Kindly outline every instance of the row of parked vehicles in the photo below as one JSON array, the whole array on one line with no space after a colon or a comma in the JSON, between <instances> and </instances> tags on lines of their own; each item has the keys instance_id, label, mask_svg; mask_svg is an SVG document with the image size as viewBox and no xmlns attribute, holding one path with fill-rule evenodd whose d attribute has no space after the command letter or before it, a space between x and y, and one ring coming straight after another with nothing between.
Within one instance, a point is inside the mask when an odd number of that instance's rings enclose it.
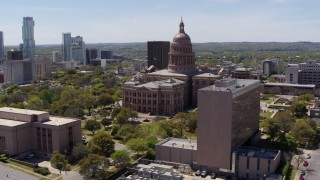
<instances>
[{"instance_id":1,"label":"row of parked vehicles","mask_svg":"<svg viewBox=\"0 0 320 180\"><path fill-rule=\"evenodd\" d=\"M299 180L304 180L305 178L304 177L306 173L305 170L301 170ZM304 160L302 165L304 166L302 167L306 167L310 165L309 164L307 160ZM306 154L305 157L306 159L310 159L311 157L311 155L310 154Z\"/></svg>"},{"instance_id":2,"label":"row of parked vehicles","mask_svg":"<svg viewBox=\"0 0 320 180\"><path fill-rule=\"evenodd\" d=\"M214 173L208 174L208 172L204 170L204 171L197 170L195 173L196 176L200 176L204 178L208 176L209 174L211 178L212 179L216 179L217 175L217 174ZM226 179L231 179L231 177L232 176L228 175L227 174Z\"/></svg>"}]
</instances>

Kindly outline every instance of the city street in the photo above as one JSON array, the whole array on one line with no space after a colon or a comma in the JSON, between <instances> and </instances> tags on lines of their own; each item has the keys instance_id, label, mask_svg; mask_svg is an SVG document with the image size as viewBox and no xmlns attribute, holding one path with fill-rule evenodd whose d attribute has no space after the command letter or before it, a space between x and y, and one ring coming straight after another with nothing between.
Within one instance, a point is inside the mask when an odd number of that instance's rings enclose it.
<instances>
[{"instance_id":1,"label":"city street","mask_svg":"<svg viewBox=\"0 0 320 180\"><path fill-rule=\"evenodd\" d=\"M307 180L320 180L320 150L316 150L318 151L313 151L308 153L311 155L311 159L308 159L309 165L306 169L306 173L305 178Z\"/></svg>"},{"instance_id":2,"label":"city street","mask_svg":"<svg viewBox=\"0 0 320 180\"><path fill-rule=\"evenodd\" d=\"M37 180L38 178L34 176L28 174L14 169L10 167L5 166L1 164L0 165L0 179L3 180L7 180L5 179L12 180ZM8 174L8 178L7 176Z\"/></svg>"}]
</instances>

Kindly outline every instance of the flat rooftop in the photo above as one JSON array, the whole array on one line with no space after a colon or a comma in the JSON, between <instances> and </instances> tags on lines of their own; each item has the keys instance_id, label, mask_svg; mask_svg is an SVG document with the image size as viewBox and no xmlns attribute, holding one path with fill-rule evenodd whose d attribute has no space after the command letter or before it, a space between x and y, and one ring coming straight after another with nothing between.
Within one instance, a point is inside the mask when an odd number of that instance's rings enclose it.
<instances>
[{"instance_id":1,"label":"flat rooftop","mask_svg":"<svg viewBox=\"0 0 320 180\"><path fill-rule=\"evenodd\" d=\"M265 83L264 86L277 86L290 87L294 87L309 88L315 88L316 85L312 84L298 84L282 83Z\"/></svg>"},{"instance_id":2,"label":"flat rooftop","mask_svg":"<svg viewBox=\"0 0 320 180\"><path fill-rule=\"evenodd\" d=\"M188 149L197 150L197 141L195 140L184 139L176 138L169 138L165 140L160 142L159 144L158 142L158 145L172 147L177 148Z\"/></svg>"},{"instance_id":3,"label":"flat rooftop","mask_svg":"<svg viewBox=\"0 0 320 180\"><path fill-rule=\"evenodd\" d=\"M40 111L25 109L14 108L8 107L2 107L1 109L0 107L0 112L16 113L17 114L32 115L34 114L35 115L47 114L48 113L44 111Z\"/></svg>"},{"instance_id":4,"label":"flat rooftop","mask_svg":"<svg viewBox=\"0 0 320 180\"><path fill-rule=\"evenodd\" d=\"M54 116L50 116L50 120L42 123L41 124L51 125L56 126L68 124L74 122L78 121L80 120L70 118L60 117Z\"/></svg>"},{"instance_id":5,"label":"flat rooftop","mask_svg":"<svg viewBox=\"0 0 320 180\"><path fill-rule=\"evenodd\" d=\"M0 126L15 127L23 124L27 124L28 122L17 121L13 120L4 119L0 119Z\"/></svg>"},{"instance_id":6,"label":"flat rooftop","mask_svg":"<svg viewBox=\"0 0 320 180\"><path fill-rule=\"evenodd\" d=\"M200 91L208 91L225 92L231 92L233 95L233 97L236 97L247 92L256 88L260 87L261 85L259 80L245 79L234 79L228 78L226 79L216 80L215 85L213 85L203 88L200 89Z\"/></svg>"},{"instance_id":7,"label":"flat rooftop","mask_svg":"<svg viewBox=\"0 0 320 180\"><path fill-rule=\"evenodd\" d=\"M261 149L257 148L243 147L238 150L237 154L241 156L256 157L262 158L265 159L275 159L275 157L281 152L277 150Z\"/></svg>"}]
</instances>

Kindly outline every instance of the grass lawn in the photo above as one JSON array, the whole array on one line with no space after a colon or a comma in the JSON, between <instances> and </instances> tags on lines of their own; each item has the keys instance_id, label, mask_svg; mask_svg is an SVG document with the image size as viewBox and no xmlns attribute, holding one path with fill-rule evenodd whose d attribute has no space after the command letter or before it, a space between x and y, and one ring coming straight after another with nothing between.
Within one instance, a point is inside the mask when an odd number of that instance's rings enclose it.
<instances>
[{"instance_id":1,"label":"grass lawn","mask_svg":"<svg viewBox=\"0 0 320 180\"><path fill-rule=\"evenodd\" d=\"M291 169L290 177L289 177L286 179L294 180L296 173L297 170L293 167Z\"/></svg>"},{"instance_id":2,"label":"grass lawn","mask_svg":"<svg viewBox=\"0 0 320 180\"><path fill-rule=\"evenodd\" d=\"M264 117L265 118L270 118L273 113L271 112L260 112L260 116Z\"/></svg>"}]
</instances>

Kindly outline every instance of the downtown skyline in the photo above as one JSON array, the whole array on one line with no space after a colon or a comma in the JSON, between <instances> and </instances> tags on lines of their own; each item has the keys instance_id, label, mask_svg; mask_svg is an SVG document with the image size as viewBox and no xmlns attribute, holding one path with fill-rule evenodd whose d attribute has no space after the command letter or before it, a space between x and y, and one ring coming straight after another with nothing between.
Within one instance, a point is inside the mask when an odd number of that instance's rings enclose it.
<instances>
[{"instance_id":1,"label":"downtown skyline","mask_svg":"<svg viewBox=\"0 0 320 180\"><path fill-rule=\"evenodd\" d=\"M296 0L205 0L198 1L186 0L171 1L167 0L148 0L132 1L128 0L110 1L97 0L93 1L75 0L64 1L34 0L26 2L22 0L14 0L2 2L0 10L3 14L11 14L0 17L0 29L3 33L5 46L22 44L22 35L21 30L23 17L28 16L33 17L35 24L34 30L36 44L62 44L62 33L69 32L75 35L80 35L84 37L87 43L114 43L141 42L157 40L164 41L172 41L172 32L178 32L177 24L182 15L186 31L192 38L193 42L265 42L275 41L280 42L311 41L320 43L319 29L320 31L320 13L316 13L320 2L313 0L300 1Z\"/></svg>"}]
</instances>

